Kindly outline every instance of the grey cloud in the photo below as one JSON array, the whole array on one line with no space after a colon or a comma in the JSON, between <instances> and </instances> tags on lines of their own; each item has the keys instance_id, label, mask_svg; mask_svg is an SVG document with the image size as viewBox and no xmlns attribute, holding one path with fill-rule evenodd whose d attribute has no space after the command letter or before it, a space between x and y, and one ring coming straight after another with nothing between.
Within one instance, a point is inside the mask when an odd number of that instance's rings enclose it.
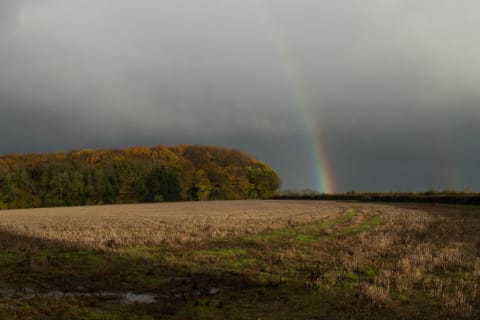
<instances>
[{"instance_id":1,"label":"grey cloud","mask_svg":"<svg viewBox=\"0 0 480 320\"><path fill-rule=\"evenodd\" d=\"M14 23L17 17L20 4L21 1L11 0L3 0L0 4L0 32L6 28L7 28L13 23Z\"/></svg>"},{"instance_id":2,"label":"grey cloud","mask_svg":"<svg viewBox=\"0 0 480 320\"><path fill-rule=\"evenodd\" d=\"M417 190L468 186L480 191L480 180L474 169L480 157L477 123L480 118L480 98L477 88L480 78L480 44L476 40L480 27L476 14L480 8L476 1L441 1L351 0L345 1L281 0L215 1L131 0L75 1L71 0L23 1L5 0L0 3L0 115L1 153L139 145L190 143L216 144L240 148L272 164L282 176L285 188L307 188L315 185L302 113L295 98L295 83L311 101L309 120L320 129L340 190Z\"/></svg>"}]
</instances>

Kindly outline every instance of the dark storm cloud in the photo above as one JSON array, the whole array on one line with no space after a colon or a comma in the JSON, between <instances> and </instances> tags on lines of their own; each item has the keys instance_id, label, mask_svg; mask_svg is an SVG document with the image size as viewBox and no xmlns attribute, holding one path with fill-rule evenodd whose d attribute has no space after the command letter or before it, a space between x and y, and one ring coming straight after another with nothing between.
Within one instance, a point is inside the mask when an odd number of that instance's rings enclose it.
<instances>
[{"instance_id":1,"label":"dark storm cloud","mask_svg":"<svg viewBox=\"0 0 480 320\"><path fill-rule=\"evenodd\" d=\"M480 190L480 174L475 169L480 159L479 127L480 115L480 44L476 40L480 27L476 14L480 8L476 2L371 0L364 1L252 0L247 1L59 0L2 0L0 4L0 153L62 150L96 147L190 143L215 144L240 148L270 163L282 176L285 188L307 188L315 184L301 112L297 105L292 81L296 81L312 102L310 118L321 130L340 190L417 190L467 186ZM289 70L295 73L296 79L289 79Z\"/></svg>"}]
</instances>

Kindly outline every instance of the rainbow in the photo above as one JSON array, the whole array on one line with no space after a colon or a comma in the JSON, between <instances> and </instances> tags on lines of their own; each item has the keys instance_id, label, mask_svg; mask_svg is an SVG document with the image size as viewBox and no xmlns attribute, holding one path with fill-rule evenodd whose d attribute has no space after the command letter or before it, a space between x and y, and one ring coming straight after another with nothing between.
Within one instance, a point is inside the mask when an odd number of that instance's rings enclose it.
<instances>
[{"instance_id":1,"label":"rainbow","mask_svg":"<svg viewBox=\"0 0 480 320\"><path fill-rule=\"evenodd\" d=\"M329 194L336 191L333 171L328 158L326 145L322 138L322 134L318 125L314 120L316 117L313 111L313 104L307 91L306 86L295 61L291 48L286 38L277 24L273 15L267 6L263 1L255 1L258 6L258 10L262 15L261 20L264 22L266 30L271 36L274 43L275 49L284 68L285 76L291 91L292 100L298 109L302 126L305 131L304 135L307 141L308 149L312 170L315 175L315 183L314 187L316 191Z\"/></svg>"}]
</instances>

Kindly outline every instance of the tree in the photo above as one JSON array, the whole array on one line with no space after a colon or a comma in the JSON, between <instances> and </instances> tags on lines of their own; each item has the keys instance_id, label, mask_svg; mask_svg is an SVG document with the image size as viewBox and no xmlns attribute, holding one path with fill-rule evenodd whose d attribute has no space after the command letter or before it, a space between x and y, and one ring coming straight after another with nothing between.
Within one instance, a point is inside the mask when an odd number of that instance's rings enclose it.
<instances>
[{"instance_id":1,"label":"tree","mask_svg":"<svg viewBox=\"0 0 480 320\"><path fill-rule=\"evenodd\" d=\"M8 204L11 202L13 194L12 195L11 183L4 171L0 168L0 209L6 209L8 208Z\"/></svg>"},{"instance_id":2,"label":"tree","mask_svg":"<svg viewBox=\"0 0 480 320\"><path fill-rule=\"evenodd\" d=\"M146 182L146 187L147 191L145 200L148 202L175 201L179 200L181 190L178 182L177 173L173 169L164 167L162 167L153 169L147 177Z\"/></svg>"},{"instance_id":3,"label":"tree","mask_svg":"<svg viewBox=\"0 0 480 320\"><path fill-rule=\"evenodd\" d=\"M256 198L264 199L272 197L278 190L281 184L280 178L278 176L270 167L264 164L260 164L248 168L249 182L250 182L249 197L251 198L258 199Z\"/></svg>"}]
</instances>

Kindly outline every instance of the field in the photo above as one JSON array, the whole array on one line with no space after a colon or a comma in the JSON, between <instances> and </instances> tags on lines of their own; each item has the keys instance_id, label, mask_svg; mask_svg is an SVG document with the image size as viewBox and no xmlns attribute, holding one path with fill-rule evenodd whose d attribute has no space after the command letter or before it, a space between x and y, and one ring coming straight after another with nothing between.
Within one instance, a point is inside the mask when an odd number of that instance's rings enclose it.
<instances>
[{"instance_id":1,"label":"field","mask_svg":"<svg viewBox=\"0 0 480 320\"><path fill-rule=\"evenodd\" d=\"M480 312L480 206L389 204L282 200L278 201L223 201L37 209L0 211L0 319L386 319L479 319Z\"/></svg>"}]
</instances>

